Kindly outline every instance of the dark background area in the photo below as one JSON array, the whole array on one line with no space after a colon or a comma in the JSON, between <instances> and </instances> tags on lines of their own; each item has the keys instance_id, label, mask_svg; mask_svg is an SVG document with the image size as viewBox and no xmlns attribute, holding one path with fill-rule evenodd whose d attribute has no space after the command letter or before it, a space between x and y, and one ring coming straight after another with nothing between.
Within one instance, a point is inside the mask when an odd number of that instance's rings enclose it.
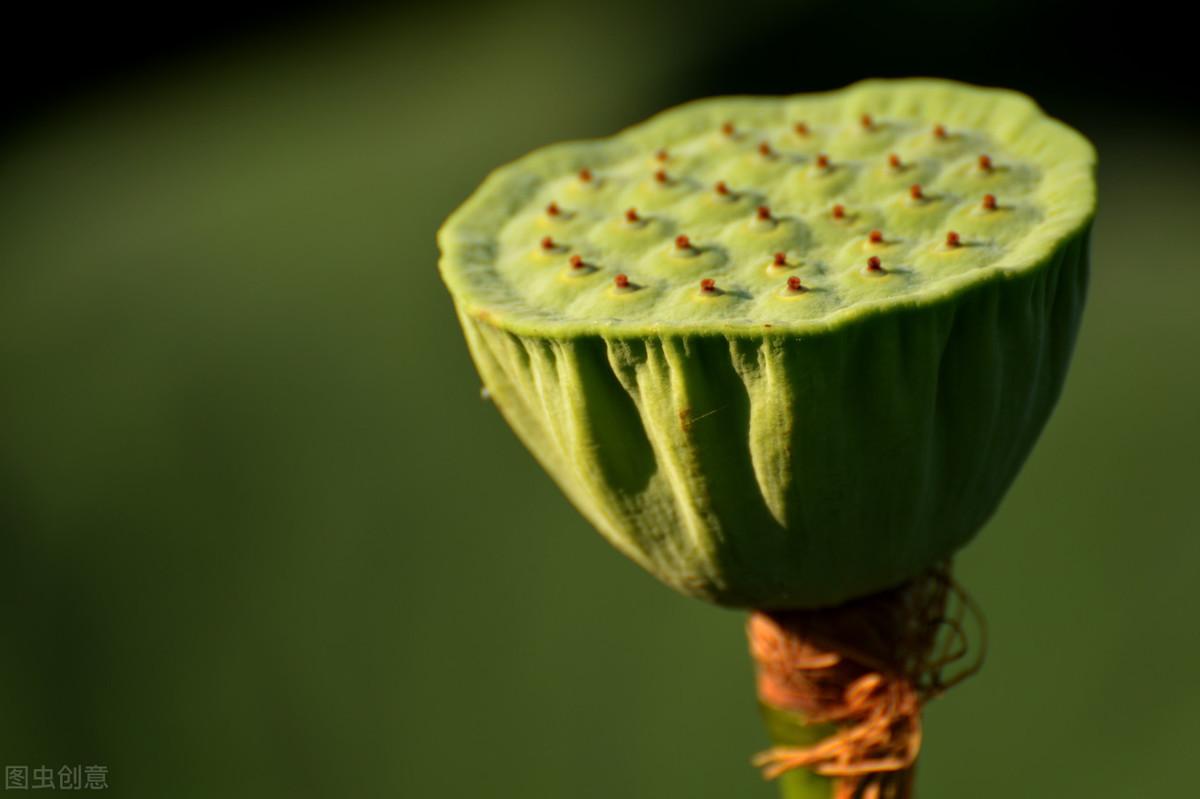
<instances>
[{"instance_id":1,"label":"dark background area","mask_svg":"<svg viewBox=\"0 0 1200 799\"><path fill-rule=\"evenodd\" d=\"M550 141L609 134L672 103L716 93L827 90L870 75L930 74L1022 89L1094 140L1102 157L1093 284L1073 370L1057 414L998 514L957 560L958 575L988 612L992 649L983 673L930 706L919 780L922 797L1191 795L1200 641L1195 621L1200 527L1194 496L1200 438L1200 268L1191 239L1200 207L1195 74L1184 13L1147 5L1104 15L1092 4L611 3L582 6L533 1L398 7L187 3L159 12L26 7L6 12L0 171L0 764L105 764L113 796L770 797L747 758L764 745L741 628L745 616L674 596L608 548L568 505L484 402L436 268L436 227L491 168Z\"/></svg>"},{"instance_id":2,"label":"dark background area","mask_svg":"<svg viewBox=\"0 0 1200 799\"><path fill-rule=\"evenodd\" d=\"M937 0L919 3L885 0L853 6L828 0L797 3L747 2L727 7L704 1L686 4L616 3L611 6L631 26L658 30L660 46L670 49L685 40L701 40L708 46L668 102L728 93L786 93L834 88L867 76L937 75L980 84L1010 86L1035 96L1051 113L1062 116L1101 110L1109 114L1152 115L1195 124L1200 108L1192 27L1179 4L1145 3L1115 11L1090 2L1007 2L992 0L967 4ZM252 47L371 13L365 3L183 2L153 14L138 6L64 8L43 4L24 4L6 15L7 34L2 54L5 88L5 118L11 122L81 92L239 42ZM504 3L454 2L440 12L460 17ZM575 30L581 47L577 57L588 58L586 24ZM414 4L403 12L417 19L430 15L426 6Z\"/></svg>"}]
</instances>

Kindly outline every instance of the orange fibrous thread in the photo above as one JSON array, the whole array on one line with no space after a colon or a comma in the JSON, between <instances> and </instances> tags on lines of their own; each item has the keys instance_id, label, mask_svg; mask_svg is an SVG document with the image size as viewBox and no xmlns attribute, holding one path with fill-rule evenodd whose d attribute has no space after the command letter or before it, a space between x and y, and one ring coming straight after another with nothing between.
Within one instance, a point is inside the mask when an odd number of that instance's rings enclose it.
<instances>
[{"instance_id":1,"label":"orange fibrous thread","mask_svg":"<svg viewBox=\"0 0 1200 799\"><path fill-rule=\"evenodd\" d=\"M769 780L795 769L806 768L835 780L834 799L902 799L911 793L911 774L921 746L921 707L980 669L987 648L983 617L972 600L952 578L946 564L903 586L830 609L798 611L760 611L753 613L748 624L750 647L757 666L758 696L766 705L800 714L807 724L833 724L837 730L814 746L777 746L756 756L754 762ZM968 635L968 614L973 618L981 640L973 650Z\"/></svg>"}]
</instances>

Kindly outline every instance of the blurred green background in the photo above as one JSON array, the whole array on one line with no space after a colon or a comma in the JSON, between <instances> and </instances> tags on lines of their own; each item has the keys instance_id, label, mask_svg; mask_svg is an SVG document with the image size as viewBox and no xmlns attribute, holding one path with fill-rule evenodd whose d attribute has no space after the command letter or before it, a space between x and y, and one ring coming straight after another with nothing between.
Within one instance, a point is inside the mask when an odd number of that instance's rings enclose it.
<instances>
[{"instance_id":1,"label":"blurred green background","mask_svg":"<svg viewBox=\"0 0 1200 799\"><path fill-rule=\"evenodd\" d=\"M747 759L763 745L740 615L674 596L610 549L573 511L485 402L436 271L435 228L491 168L551 140L608 134L671 103L716 90L789 91L836 86L843 73L805 78L804 51L838 12L823 2L788 11L795 50L769 56L770 5L750 1L733 17L697 16L623 2L598 6L535 3L332 13L230 37L37 103L5 125L0 170L0 763L37 765L106 764L113 796L771 797ZM959 576L988 612L992 651L984 673L930 706L919 784L923 797L1182 796L1195 793L1194 748L1200 711L1200 628L1195 619L1200 526L1195 496L1200 448L1200 271L1193 242L1200 205L1196 124L1171 105L1123 105L1065 76L1049 107L1094 138L1103 162L1092 290L1074 368L1058 412L998 515L959 559ZM929 58L891 70L1002 78ZM838 67L855 78L880 70L851 61Z\"/></svg>"}]
</instances>

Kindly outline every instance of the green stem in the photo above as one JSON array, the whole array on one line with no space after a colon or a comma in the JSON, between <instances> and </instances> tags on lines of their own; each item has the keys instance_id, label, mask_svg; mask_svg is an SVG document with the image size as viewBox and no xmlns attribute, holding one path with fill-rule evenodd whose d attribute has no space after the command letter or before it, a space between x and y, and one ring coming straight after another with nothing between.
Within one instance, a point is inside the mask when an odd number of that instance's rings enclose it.
<instances>
[{"instance_id":1,"label":"green stem","mask_svg":"<svg viewBox=\"0 0 1200 799\"><path fill-rule=\"evenodd\" d=\"M831 799L833 795L833 788L832 781L818 776L807 770L794 770L783 775L777 780L781 793L781 799Z\"/></svg>"},{"instance_id":2,"label":"green stem","mask_svg":"<svg viewBox=\"0 0 1200 799\"><path fill-rule=\"evenodd\" d=\"M779 709L760 703L769 738L774 746L792 746L803 747L815 744L835 731L831 725L808 725L800 714ZM781 775L776 781L780 788L782 799L831 799L833 795L833 781L817 775L808 769L795 769Z\"/></svg>"},{"instance_id":3,"label":"green stem","mask_svg":"<svg viewBox=\"0 0 1200 799\"><path fill-rule=\"evenodd\" d=\"M806 747L820 742L836 731L836 726L823 724L809 725L801 714L773 707L760 701L760 705L769 737L774 746ZM798 768L784 773L777 780L781 793L781 799L832 799L835 795L835 781L818 775L808 769ZM901 775L895 775L898 779L882 795L891 799L909 799L913 796L912 770Z\"/></svg>"}]
</instances>

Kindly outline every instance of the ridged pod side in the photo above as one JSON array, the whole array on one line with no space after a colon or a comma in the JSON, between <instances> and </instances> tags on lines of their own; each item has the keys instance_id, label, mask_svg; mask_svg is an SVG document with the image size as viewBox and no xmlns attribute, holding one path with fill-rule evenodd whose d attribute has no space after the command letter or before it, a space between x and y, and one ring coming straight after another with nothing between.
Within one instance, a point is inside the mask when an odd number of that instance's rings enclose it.
<instances>
[{"instance_id":1,"label":"ridged pod side","mask_svg":"<svg viewBox=\"0 0 1200 799\"><path fill-rule=\"evenodd\" d=\"M601 333L565 336L516 334L490 323L487 313L458 310L472 356L494 401L518 435L583 515L617 548L678 591L725 605L769 609L825 606L887 588L916 576L966 543L991 515L1026 458L1060 393L1081 315L1087 282L1089 223L1064 240L1041 265L1016 273L1003 271L943 299L861 316L836 328L808 333L606 336Z\"/></svg>"}]
</instances>

